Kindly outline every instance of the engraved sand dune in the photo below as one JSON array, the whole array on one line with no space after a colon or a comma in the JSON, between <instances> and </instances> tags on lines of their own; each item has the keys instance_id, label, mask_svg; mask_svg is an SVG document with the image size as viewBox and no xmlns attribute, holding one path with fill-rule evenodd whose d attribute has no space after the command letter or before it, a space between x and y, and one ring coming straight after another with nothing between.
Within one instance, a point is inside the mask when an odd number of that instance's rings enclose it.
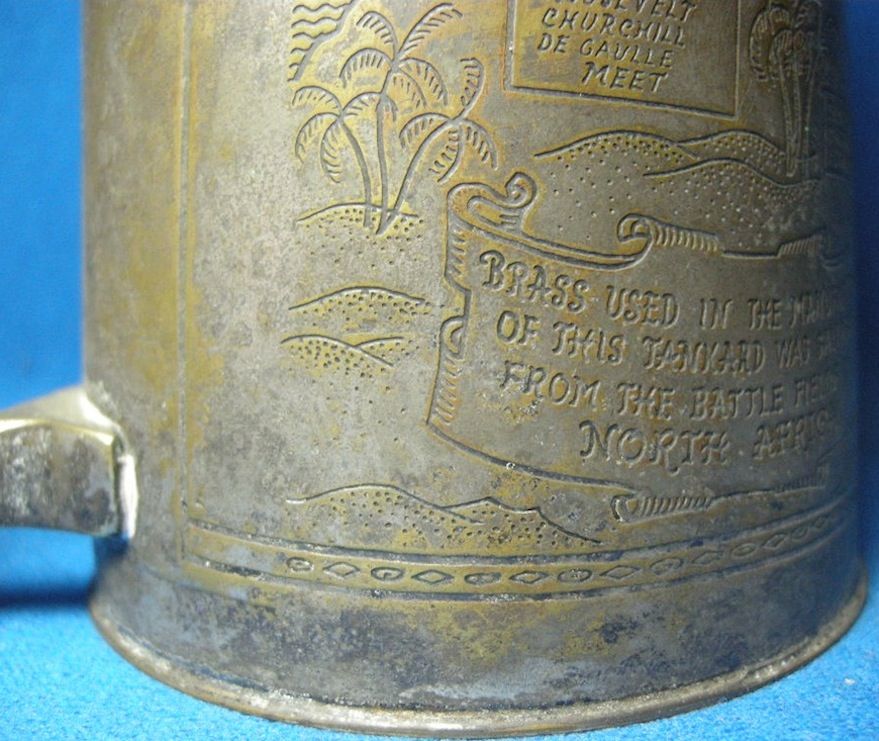
<instances>
[{"instance_id":1,"label":"engraved sand dune","mask_svg":"<svg viewBox=\"0 0 879 741\"><path fill-rule=\"evenodd\" d=\"M367 377L394 366L417 349L413 327L417 319L430 313L430 304L425 300L405 293L376 286L357 286L342 289L299 303L289 308L293 325L291 333L280 342L292 358L315 370L341 370L348 374L355 371Z\"/></svg>"},{"instance_id":2,"label":"engraved sand dune","mask_svg":"<svg viewBox=\"0 0 879 741\"><path fill-rule=\"evenodd\" d=\"M681 146L700 159L733 159L741 161L777 181L787 180L785 173L785 155L783 150L764 137L752 132L735 130L681 142Z\"/></svg>"},{"instance_id":3,"label":"engraved sand dune","mask_svg":"<svg viewBox=\"0 0 879 741\"><path fill-rule=\"evenodd\" d=\"M575 161L581 160L586 164L593 163L600 167L613 160L613 165L624 164L643 174L658 169L668 169L681 167L698 162L700 158L680 144L660 136L631 131L613 131L590 136L576 141L559 148L538 154L538 158L555 158L569 165Z\"/></svg>"},{"instance_id":4,"label":"engraved sand dune","mask_svg":"<svg viewBox=\"0 0 879 741\"><path fill-rule=\"evenodd\" d=\"M318 334L291 336L282 341L282 345L292 358L316 370L342 370L346 376L355 373L365 376L370 376L392 367L406 352L406 339L397 337L369 340L359 344L354 344Z\"/></svg>"},{"instance_id":5,"label":"engraved sand dune","mask_svg":"<svg viewBox=\"0 0 879 741\"><path fill-rule=\"evenodd\" d=\"M399 337L390 337L388 338L381 338L364 341L355 347L373 356L382 359L388 366L393 367L411 352L413 342L407 338Z\"/></svg>"},{"instance_id":6,"label":"engraved sand dune","mask_svg":"<svg viewBox=\"0 0 879 741\"><path fill-rule=\"evenodd\" d=\"M341 224L350 224L355 227L358 238L363 239L362 233L364 218L364 203L351 202L339 204L315 210L305 214L297 219L297 223L301 226L310 226L319 230L334 229ZM414 226L423 223L421 218L412 213L404 212L395 212L395 220L384 236L386 237L403 236L409 233ZM373 214L373 226L379 216ZM379 205L373 204L375 210Z\"/></svg>"},{"instance_id":7,"label":"engraved sand dune","mask_svg":"<svg viewBox=\"0 0 879 741\"><path fill-rule=\"evenodd\" d=\"M490 498L450 507L440 507L393 486L370 484L335 490L306 499L289 499L292 537L329 546L408 553L455 555L489 555L516 556L583 552L596 542L568 532L548 520L537 509L515 509Z\"/></svg>"},{"instance_id":8,"label":"engraved sand dune","mask_svg":"<svg viewBox=\"0 0 879 741\"><path fill-rule=\"evenodd\" d=\"M800 240L821 228L826 213L817 206L824 182L815 178L792 180L777 173L784 155L770 141L749 132L733 131L678 143L662 137L629 131L618 131L590 136L539 156L545 162L547 188L544 205L530 215L532 230L564 235L568 225L556 216L577 207L586 217L577 236L589 242L602 245L615 245L619 236L644 237L639 233L628 233L639 217L644 224L654 222L662 225L665 236L679 235L672 242L692 244L709 252L775 256L783 243ZM681 223L680 202L688 205L687 222Z\"/></svg>"},{"instance_id":9,"label":"engraved sand dune","mask_svg":"<svg viewBox=\"0 0 879 741\"><path fill-rule=\"evenodd\" d=\"M747 178L753 176L758 182L763 181L769 184L785 189L795 188L805 181L787 182L776 178L758 169L748 162L730 158L714 158L688 164L681 167L667 170L655 170L645 174L645 177L660 179L677 175L694 174L709 172L709 177L718 179L722 181L726 178L735 176L731 171L740 171L736 175Z\"/></svg>"},{"instance_id":10,"label":"engraved sand dune","mask_svg":"<svg viewBox=\"0 0 879 741\"><path fill-rule=\"evenodd\" d=\"M429 314L430 304L422 298L377 286L356 286L338 290L300 303L290 307L291 317L298 322L313 322L325 326L329 320L344 333L362 331L365 326L382 327L390 326L399 328L410 325L416 317Z\"/></svg>"},{"instance_id":11,"label":"engraved sand dune","mask_svg":"<svg viewBox=\"0 0 879 741\"><path fill-rule=\"evenodd\" d=\"M758 172L776 181L789 181L785 174L785 155L782 149L761 135L748 131L734 130L678 142L657 135L621 130L592 135L553 150L539 154L537 158L554 157L569 162L587 156L602 165L602 160L612 159L616 165L621 158L636 166L644 173L665 171L716 160L734 160L748 165Z\"/></svg>"},{"instance_id":12,"label":"engraved sand dune","mask_svg":"<svg viewBox=\"0 0 879 741\"><path fill-rule=\"evenodd\" d=\"M717 232L725 252L752 252L757 248L774 254L782 243L788 241L800 230L818 229L823 223L824 211L804 204L817 204L821 186L819 180L805 180L794 183L779 183L745 163L732 160L714 160L703 162L674 171L651 174L649 178L672 204L678 198L685 196L695 215L687 227ZM748 208L741 208L741 202L748 203Z\"/></svg>"}]
</instances>

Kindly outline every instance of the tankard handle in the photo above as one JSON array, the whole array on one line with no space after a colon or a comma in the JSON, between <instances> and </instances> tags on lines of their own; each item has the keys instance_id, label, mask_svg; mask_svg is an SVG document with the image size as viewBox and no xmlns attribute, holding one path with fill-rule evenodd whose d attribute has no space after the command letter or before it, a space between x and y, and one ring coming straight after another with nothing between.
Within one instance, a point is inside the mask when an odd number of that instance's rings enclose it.
<instances>
[{"instance_id":1,"label":"tankard handle","mask_svg":"<svg viewBox=\"0 0 879 741\"><path fill-rule=\"evenodd\" d=\"M0 413L0 525L16 525L46 527L100 536L133 535L137 493L134 460L121 429L98 410L81 387L72 387L29 402Z\"/></svg>"}]
</instances>

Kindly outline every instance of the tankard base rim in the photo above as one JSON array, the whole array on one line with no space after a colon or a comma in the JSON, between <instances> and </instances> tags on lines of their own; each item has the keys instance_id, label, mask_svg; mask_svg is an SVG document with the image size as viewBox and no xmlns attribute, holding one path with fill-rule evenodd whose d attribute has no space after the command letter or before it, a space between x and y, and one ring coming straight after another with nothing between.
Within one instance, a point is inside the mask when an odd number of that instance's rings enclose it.
<instances>
[{"instance_id":1,"label":"tankard base rim","mask_svg":"<svg viewBox=\"0 0 879 741\"><path fill-rule=\"evenodd\" d=\"M441 711L359 707L328 703L269 689L255 689L214 677L182 664L179 659L165 655L123 629L102 612L99 601L91 600L90 612L99 632L122 657L153 678L194 697L242 712L275 720L309 726L371 734L434 737L482 738L584 731L649 721L693 710L750 692L792 673L833 646L857 620L866 601L867 587L866 570L862 563L856 589L841 610L811 638L786 649L765 661L742 667L728 673L671 689L609 701L574 703L554 708Z\"/></svg>"}]
</instances>

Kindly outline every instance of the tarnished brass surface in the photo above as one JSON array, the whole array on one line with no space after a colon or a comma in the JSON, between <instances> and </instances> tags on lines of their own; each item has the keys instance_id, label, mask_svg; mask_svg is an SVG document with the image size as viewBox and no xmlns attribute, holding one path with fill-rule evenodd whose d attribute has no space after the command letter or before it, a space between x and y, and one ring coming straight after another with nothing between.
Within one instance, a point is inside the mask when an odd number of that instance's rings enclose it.
<instances>
[{"instance_id":1,"label":"tarnished brass surface","mask_svg":"<svg viewBox=\"0 0 879 741\"><path fill-rule=\"evenodd\" d=\"M744 692L789 671L827 647L854 619L862 599L854 533L853 263L849 227L849 155L835 2L810 0L142 0L123 2L87 2L87 394L120 427L137 459L137 531L126 547L104 542L92 613L114 646L153 675L199 696L270 717L372 731L483 736L590 727L646 719Z\"/></svg>"}]
</instances>

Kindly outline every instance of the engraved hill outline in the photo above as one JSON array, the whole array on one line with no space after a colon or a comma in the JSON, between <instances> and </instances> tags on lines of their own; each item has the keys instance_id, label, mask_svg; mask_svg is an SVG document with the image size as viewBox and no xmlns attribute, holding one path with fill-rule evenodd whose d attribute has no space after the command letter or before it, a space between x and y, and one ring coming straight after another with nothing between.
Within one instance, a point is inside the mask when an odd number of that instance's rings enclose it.
<instances>
[{"instance_id":1,"label":"engraved hill outline","mask_svg":"<svg viewBox=\"0 0 879 741\"><path fill-rule=\"evenodd\" d=\"M420 555L516 557L542 555L574 555L593 550L599 541L570 532L550 520L536 508L515 508L489 497L448 506L439 506L394 486L379 484L363 484L332 490L303 499L288 498L291 518L288 524L288 537L315 544L349 549Z\"/></svg>"},{"instance_id":2,"label":"engraved hill outline","mask_svg":"<svg viewBox=\"0 0 879 741\"><path fill-rule=\"evenodd\" d=\"M710 242L713 250L728 256L776 257L791 253L791 245L810 245L809 251L828 261L845 235L837 235L827 217L840 208L847 189L845 181L827 171L826 153L816 150L793 175L786 172L784 149L756 132L732 130L680 141L631 130L613 130L591 134L534 155L546 170L548 189L545 198L559 210L563 207L556 203L562 194L600 187L610 215L619 218L618 227L630 223L655 223L663 235L651 235L656 244L686 243L688 235L702 235L697 243ZM584 225L583 237L602 244L614 238L601 223L608 213L594 206L593 218ZM551 234L565 226L532 213L532 229ZM684 194L695 210L685 221L673 205ZM647 202L635 203L634 192L644 192Z\"/></svg>"},{"instance_id":3,"label":"engraved hill outline","mask_svg":"<svg viewBox=\"0 0 879 741\"><path fill-rule=\"evenodd\" d=\"M416 350L418 333L412 325L419 319L430 313L430 303L419 297L377 286L350 286L290 306L289 311L295 330L287 333L280 343L286 354L298 364L314 368L338 368L347 374L354 373L370 375L392 367Z\"/></svg>"}]
</instances>

